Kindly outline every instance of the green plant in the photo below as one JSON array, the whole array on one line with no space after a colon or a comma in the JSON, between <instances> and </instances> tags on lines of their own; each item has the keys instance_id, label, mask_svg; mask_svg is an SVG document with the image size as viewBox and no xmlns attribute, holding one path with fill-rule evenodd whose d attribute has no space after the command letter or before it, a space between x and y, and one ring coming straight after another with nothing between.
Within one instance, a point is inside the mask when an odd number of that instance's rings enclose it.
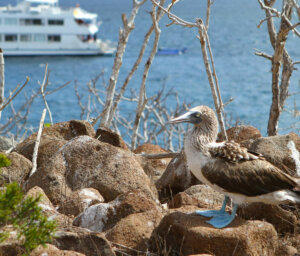
<instances>
[{"instance_id":1,"label":"green plant","mask_svg":"<svg viewBox=\"0 0 300 256\"><path fill-rule=\"evenodd\" d=\"M50 241L55 231L55 221L49 221L47 217L42 213L42 208L38 206L41 196L35 197L29 196L25 197L19 185L15 182L5 185L4 189L0 191L0 227L7 225L12 225L17 232L19 240L23 241L24 255L28 255L35 248L40 245L44 245ZM0 155L0 167L7 166L5 163L9 163L6 156ZM4 242L9 234L6 232L0 232L0 243Z\"/></svg>"},{"instance_id":2,"label":"green plant","mask_svg":"<svg viewBox=\"0 0 300 256\"><path fill-rule=\"evenodd\" d=\"M6 167L11 165L11 161L10 160L5 154L1 153L0 154L0 168L2 167Z\"/></svg>"}]
</instances>

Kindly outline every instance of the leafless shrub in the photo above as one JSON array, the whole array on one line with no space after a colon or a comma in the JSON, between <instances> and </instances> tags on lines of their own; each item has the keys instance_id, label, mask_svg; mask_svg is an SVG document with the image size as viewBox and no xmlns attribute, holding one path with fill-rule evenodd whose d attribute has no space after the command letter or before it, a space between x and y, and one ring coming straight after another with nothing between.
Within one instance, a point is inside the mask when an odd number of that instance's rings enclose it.
<instances>
[{"instance_id":1,"label":"leafless shrub","mask_svg":"<svg viewBox=\"0 0 300 256\"><path fill-rule=\"evenodd\" d=\"M11 92L10 90L8 99L4 98L4 75L1 76L1 80L3 96L1 101L0 108L0 112L4 111L4 110L8 112L6 120L2 120L2 122L0 125L0 135L9 135L13 136L14 140L19 141L25 138L28 131L33 132L33 128L28 124L28 119L31 109L31 107L34 101L41 96L42 96L45 105L47 110L50 117L51 123L53 123L52 118L51 112L46 100L46 96L56 92L63 88L69 84L69 82L63 85L58 87L51 90L47 90L49 85L51 84L49 81L50 72L48 69L48 65L46 65L44 77L42 83L38 82L40 87L39 90L32 90L29 97L25 91L24 96L23 104L16 109L14 105L14 100L23 90L30 80L28 76L23 84L24 85L18 84ZM4 69L4 63L1 68ZM0 51L0 56L2 53ZM1 114L0 117L1 120Z\"/></svg>"},{"instance_id":2,"label":"leafless shrub","mask_svg":"<svg viewBox=\"0 0 300 256\"><path fill-rule=\"evenodd\" d=\"M263 57L271 61L272 69L272 102L270 110L268 125L268 135L271 136L276 135L278 131L278 124L279 118L284 108L285 102L289 95L289 85L292 74L295 69L295 65L300 63L300 62L293 62L286 48L286 44L289 32L293 32L298 37L300 37L300 32L296 29L300 24L300 22L293 24L292 22L293 18L293 14L297 14L298 21L300 20L300 8L296 0L289 1L285 0L282 1L282 8L279 12L274 6L276 0L258 0L262 10L265 12L266 18L261 21L258 26L259 27L265 22L267 22L268 33L271 45L274 50L273 55L258 51L255 54ZM274 19L278 19L279 25L277 32L276 30Z\"/></svg>"},{"instance_id":3,"label":"leafless shrub","mask_svg":"<svg viewBox=\"0 0 300 256\"><path fill-rule=\"evenodd\" d=\"M140 128L138 133L137 131L137 144L148 143L152 143L160 145L169 150L177 150L173 143L179 141L178 147L181 149L183 141L184 125L172 126L167 126L168 121L171 117L176 116L185 111L191 106L181 102L180 102L177 91L176 93L173 89L166 90L166 80L164 79L160 90L154 95L148 99L145 105L144 110L141 114L140 119ZM107 86L103 78L105 72L101 72L98 76L91 80L85 85L79 85L76 81L74 86L78 101L81 111L80 115L82 119L89 121L93 124L96 125L94 117L99 115L104 107L104 103L103 99L105 98ZM136 112L135 114L134 107L139 100L139 96L133 89L128 92L128 95L120 97L121 102L126 104L133 110L126 112L121 108L117 107L114 115L112 119L112 129L124 138L125 138L128 145L134 131L134 123ZM80 94L79 91L86 92Z\"/></svg>"}]
</instances>

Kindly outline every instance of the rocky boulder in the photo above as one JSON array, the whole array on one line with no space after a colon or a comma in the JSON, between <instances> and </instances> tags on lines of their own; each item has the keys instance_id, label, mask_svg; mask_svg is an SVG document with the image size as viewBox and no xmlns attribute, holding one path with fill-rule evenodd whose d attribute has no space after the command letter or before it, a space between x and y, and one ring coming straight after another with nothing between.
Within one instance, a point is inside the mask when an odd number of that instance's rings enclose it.
<instances>
[{"instance_id":1,"label":"rocky boulder","mask_svg":"<svg viewBox=\"0 0 300 256\"><path fill-rule=\"evenodd\" d=\"M13 147L13 143L12 139L4 136L0 136L0 152L4 152L8 150Z\"/></svg>"},{"instance_id":2,"label":"rocky boulder","mask_svg":"<svg viewBox=\"0 0 300 256\"><path fill-rule=\"evenodd\" d=\"M4 232L8 233L8 235L7 239L1 242L0 245L0 256L21 256L23 251L22 244L18 239L16 230L14 228L12 225L7 225L3 227L1 225L0 233Z\"/></svg>"},{"instance_id":3,"label":"rocky boulder","mask_svg":"<svg viewBox=\"0 0 300 256\"><path fill-rule=\"evenodd\" d=\"M144 172L142 168L134 158L132 153L113 146L109 144L101 142L88 136L79 136L70 141L66 144L34 173L28 180L26 188L28 189L34 186L43 187L45 192L52 202L59 205L59 209L63 209L63 205L69 200L73 192L85 188L93 188L99 191L106 201L111 201L121 194L134 189L139 189L148 194L155 199L158 196L155 188L148 177Z\"/></svg>"},{"instance_id":4,"label":"rocky boulder","mask_svg":"<svg viewBox=\"0 0 300 256\"><path fill-rule=\"evenodd\" d=\"M30 196L35 198L39 196L40 196L40 200L38 204L38 206L42 208L43 213L47 216L49 220L55 220L58 227L63 227L70 226L72 223L72 219L65 215L58 212L44 192L41 188L36 186L31 189L26 193L25 197L29 197Z\"/></svg>"},{"instance_id":5,"label":"rocky boulder","mask_svg":"<svg viewBox=\"0 0 300 256\"><path fill-rule=\"evenodd\" d=\"M300 139L298 135L294 133L291 133L287 135L282 135L267 137L263 137L255 140L251 145L250 150L260 153L270 162L284 171L292 175L295 175L297 169L300 175L300 157L299 153L300 149Z\"/></svg>"},{"instance_id":6,"label":"rocky boulder","mask_svg":"<svg viewBox=\"0 0 300 256\"><path fill-rule=\"evenodd\" d=\"M171 158L150 159L142 156L144 155L142 154L159 154L168 153L170 152L166 150L157 145L149 144L143 144L135 149L133 152L136 154L136 158L143 168L146 174L155 181L159 178L166 169L168 165L171 160Z\"/></svg>"},{"instance_id":7,"label":"rocky boulder","mask_svg":"<svg viewBox=\"0 0 300 256\"><path fill-rule=\"evenodd\" d=\"M99 192L99 191L93 188L84 188L74 192L71 194L69 199L67 199L60 210L62 212L67 215L76 216L92 205L104 202L104 198L102 196Z\"/></svg>"},{"instance_id":8,"label":"rocky boulder","mask_svg":"<svg viewBox=\"0 0 300 256\"><path fill-rule=\"evenodd\" d=\"M253 140L261 137L261 135L260 131L256 128L252 126L246 125L240 125L227 129L226 131L228 139L229 140L233 140L238 143L240 143L243 141L249 140ZM217 141L221 141L221 133L220 134L219 132Z\"/></svg>"},{"instance_id":9,"label":"rocky boulder","mask_svg":"<svg viewBox=\"0 0 300 256\"><path fill-rule=\"evenodd\" d=\"M125 250L129 255L133 255L135 253L135 249L146 253L151 243L151 237L154 230L159 224L162 218L162 214L155 209L140 213L135 213L123 218L118 222L111 229L106 232L106 238L115 244L120 244L133 249L133 250Z\"/></svg>"},{"instance_id":10,"label":"rocky boulder","mask_svg":"<svg viewBox=\"0 0 300 256\"><path fill-rule=\"evenodd\" d=\"M184 152L182 152L172 159L168 165L166 169L162 175L155 183L157 189L162 192L160 193L164 193L168 194L171 188L172 194L176 194L177 192L181 192L185 190L191 186L200 183L194 176L190 171L186 163Z\"/></svg>"},{"instance_id":11,"label":"rocky boulder","mask_svg":"<svg viewBox=\"0 0 300 256\"><path fill-rule=\"evenodd\" d=\"M67 141L72 139L78 136L85 135L93 137L95 136L95 131L91 124L85 121L75 120L70 120L72 121L57 123L49 127L44 128L42 134L38 154L37 165L40 166L43 162L47 162L50 157L58 151ZM36 139L37 133L34 133L27 138L22 142L18 144L16 148L16 152L26 157L27 159L32 160L32 157Z\"/></svg>"},{"instance_id":12,"label":"rocky boulder","mask_svg":"<svg viewBox=\"0 0 300 256\"><path fill-rule=\"evenodd\" d=\"M196 206L200 208L215 209L220 209L223 201L224 197L225 196L221 195L216 199L218 200L212 200L212 198L205 198L205 194L201 195L201 197L194 197L190 195L185 192L181 192L177 194L170 200L169 204L169 208L179 208L183 206L190 205Z\"/></svg>"},{"instance_id":13,"label":"rocky boulder","mask_svg":"<svg viewBox=\"0 0 300 256\"><path fill-rule=\"evenodd\" d=\"M165 241L166 250L171 250L171 255L179 253L183 255L210 253L214 255L225 255L248 256L257 255L264 256L275 255L278 245L278 236L273 226L267 222L257 221L245 221L237 217L228 227L221 229L216 229L205 222L207 218L190 213L198 209L194 207L184 207L179 209L173 210L163 218L157 229L157 232L153 234L153 241Z\"/></svg>"},{"instance_id":14,"label":"rocky boulder","mask_svg":"<svg viewBox=\"0 0 300 256\"><path fill-rule=\"evenodd\" d=\"M2 185L6 183L16 182L22 185L29 174L32 168L32 163L28 159L21 155L15 152L10 153L5 155L10 159L11 163L11 165L7 167L2 167L1 170L0 174L1 178L0 181L0 185Z\"/></svg>"},{"instance_id":15,"label":"rocky boulder","mask_svg":"<svg viewBox=\"0 0 300 256\"><path fill-rule=\"evenodd\" d=\"M114 252L109 241L105 238L103 234L89 231L88 230L76 227L68 227L70 228L61 229L55 233L55 238L51 243L61 250L69 250L79 252L89 256L115 256Z\"/></svg>"},{"instance_id":16,"label":"rocky boulder","mask_svg":"<svg viewBox=\"0 0 300 256\"><path fill-rule=\"evenodd\" d=\"M125 150L129 150L125 142L122 138L121 136L107 128L102 127L102 128L97 129L96 133L95 138L102 142L104 142L112 145L116 147L119 147Z\"/></svg>"},{"instance_id":17,"label":"rocky boulder","mask_svg":"<svg viewBox=\"0 0 300 256\"><path fill-rule=\"evenodd\" d=\"M161 207L146 194L141 191L132 191L119 196L111 203L105 203L94 205L88 208L74 220L73 224L94 231L101 232L105 232L108 240L117 244L121 244L129 248L136 249L136 250L145 251L149 248L150 240L153 231L158 225L163 215ZM127 251L129 254L133 252Z\"/></svg>"},{"instance_id":18,"label":"rocky boulder","mask_svg":"<svg viewBox=\"0 0 300 256\"><path fill-rule=\"evenodd\" d=\"M214 208L218 207L222 205L224 199L224 195L214 190L210 187L206 185L201 184L199 185L195 185L190 187L186 190L183 192L192 198L195 199L203 205L205 204L208 205L208 208Z\"/></svg>"},{"instance_id":19,"label":"rocky boulder","mask_svg":"<svg viewBox=\"0 0 300 256\"><path fill-rule=\"evenodd\" d=\"M78 252L66 250L60 250L56 247L50 244L47 244L46 247L40 246L33 250L30 254L30 256L84 256L86 255Z\"/></svg>"},{"instance_id":20,"label":"rocky boulder","mask_svg":"<svg viewBox=\"0 0 300 256\"><path fill-rule=\"evenodd\" d=\"M122 219L132 214L137 213L141 213L153 210L160 212L162 211L157 203L148 195L141 191L136 190L134 191L130 191L119 196L111 202L107 203L102 203L94 205L88 208L74 220L73 224L93 231L102 232L106 231L114 226L118 222Z\"/></svg>"},{"instance_id":21,"label":"rocky boulder","mask_svg":"<svg viewBox=\"0 0 300 256\"><path fill-rule=\"evenodd\" d=\"M279 206L275 205L271 205L260 203L253 203L253 204L241 206L238 210L238 215L244 219L251 220L249 219L260 220L264 220L272 224L278 232L282 234L287 233L291 233L291 234L296 232L297 222L297 217L291 212L283 209Z\"/></svg>"},{"instance_id":22,"label":"rocky boulder","mask_svg":"<svg viewBox=\"0 0 300 256\"><path fill-rule=\"evenodd\" d=\"M278 248L276 252L276 256L299 256L298 250L294 247L287 244L286 243L284 240L283 243L280 243Z\"/></svg>"}]
</instances>

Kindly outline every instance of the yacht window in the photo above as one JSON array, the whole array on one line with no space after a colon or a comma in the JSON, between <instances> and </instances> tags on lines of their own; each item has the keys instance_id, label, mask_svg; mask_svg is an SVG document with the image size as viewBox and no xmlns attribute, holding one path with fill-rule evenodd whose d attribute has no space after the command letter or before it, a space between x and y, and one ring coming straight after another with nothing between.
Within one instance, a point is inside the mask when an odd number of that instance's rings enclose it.
<instances>
[{"instance_id":1,"label":"yacht window","mask_svg":"<svg viewBox=\"0 0 300 256\"><path fill-rule=\"evenodd\" d=\"M41 42L46 41L46 36L43 34L35 34L33 39L34 39L35 42Z\"/></svg>"},{"instance_id":2,"label":"yacht window","mask_svg":"<svg viewBox=\"0 0 300 256\"><path fill-rule=\"evenodd\" d=\"M43 25L43 20L41 19L20 19L20 24L23 25L36 25L38 26Z\"/></svg>"},{"instance_id":3,"label":"yacht window","mask_svg":"<svg viewBox=\"0 0 300 256\"><path fill-rule=\"evenodd\" d=\"M32 35L30 34L21 34L20 37L20 41L23 42L31 42L32 40Z\"/></svg>"},{"instance_id":4,"label":"yacht window","mask_svg":"<svg viewBox=\"0 0 300 256\"><path fill-rule=\"evenodd\" d=\"M48 35L48 42L60 42L61 40L61 36L59 35Z\"/></svg>"},{"instance_id":5,"label":"yacht window","mask_svg":"<svg viewBox=\"0 0 300 256\"><path fill-rule=\"evenodd\" d=\"M0 43L2 40L2 35L0 33Z\"/></svg>"},{"instance_id":6,"label":"yacht window","mask_svg":"<svg viewBox=\"0 0 300 256\"><path fill-rule=\"evenodd\" d=\"M17 25L18 23L18 19L16 18L4 18L4 24L9 25Z\"/></svg>"},{"instance_id":7,"label":"yacht window","mask_svg":"<svg viewBox=\"0 0 300 256\"><path fill-rule=\"evenodd\" d=\"M0 26L2 23L2 19L0 17Z\"/></svg>"},{"instance_id":8,"label":"yacht window","mask_svg":"<svg viewBox=\"0 0 300 256\"><path fill-rule=\"evenodd\" d=\"M49 19L48 21L48 25L60 25L60 26L64 25L64 20Z\"/></svg>"},{"instance_id":9,"label":"yacht window","mask_svg":"<svg viewBox=\"0 0 300 256\"><path fill-rule=\"evenodd\" d=\"M17 35L15 34L6 34L5 37L5 41L8 42L16 42L17 40Z\"/></svg>"}]
</instances>

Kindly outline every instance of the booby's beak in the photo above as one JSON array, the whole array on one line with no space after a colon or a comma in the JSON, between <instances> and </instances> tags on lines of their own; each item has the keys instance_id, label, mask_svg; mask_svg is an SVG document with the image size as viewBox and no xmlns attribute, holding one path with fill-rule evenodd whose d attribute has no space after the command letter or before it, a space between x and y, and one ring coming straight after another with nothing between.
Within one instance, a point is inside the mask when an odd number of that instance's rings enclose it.
<instances>
[{"instance_id":1,"label":"booby's beak","mask_svg":"<svg viewBox=\"0 0 300 256\"><path fill-rule=\"evenodd\" d=\"M187 122L191 122L191 114L193 114L189 111L180 116L172 119L171 120L170 119L168 123L173 124Z\"/></svg>"}]
</instances>

